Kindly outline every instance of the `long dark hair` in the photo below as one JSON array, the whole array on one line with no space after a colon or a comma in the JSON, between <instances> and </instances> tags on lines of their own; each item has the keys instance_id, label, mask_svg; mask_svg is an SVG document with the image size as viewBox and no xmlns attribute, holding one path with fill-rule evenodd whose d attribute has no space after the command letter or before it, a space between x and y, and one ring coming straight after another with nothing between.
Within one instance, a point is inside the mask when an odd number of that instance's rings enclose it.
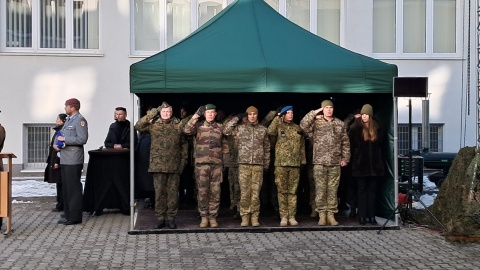
<instances>
[{"instance_id":1,"label":"long dark hair","mask_svg":"<svg viewBox=\"0 0 480 270\"><path fill-rule=\"evenodd\" d=\"M362 119L361 121L363 129L363 137L364 141L368 141L373 142L377 141L378 137L377 128L378 130L378 122L374 120L372 116L370 114L369 117L369 121L364 123Z\"/></svg>"}]
</instances>

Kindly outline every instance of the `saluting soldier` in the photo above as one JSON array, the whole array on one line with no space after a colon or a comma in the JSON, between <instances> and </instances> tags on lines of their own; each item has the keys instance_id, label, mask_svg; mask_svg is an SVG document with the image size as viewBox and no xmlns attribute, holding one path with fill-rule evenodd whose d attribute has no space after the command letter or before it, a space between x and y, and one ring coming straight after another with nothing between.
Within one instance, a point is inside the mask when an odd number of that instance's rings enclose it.
<instances>
[{"instance_id":1,"label":"saluting soldier","mask_svg":"<svg viewBox=\"0 0 480 270\"><path fill-rule=\"evenodd\" d=\"M220 201L221 183L223 179L223 165L229 158L229 151L227 141L223 135L223 128L222 124L215 122L216 113L216 106L212 104L208 104L199 108L188 122L184 128L185 135L195 135L195 174L198 193L198 208L201 218L200 228L204 228L209 225L213 228L218 227L217 217ZM205 120L199 121L201 116L205 117Z\"/></svg>"},{"instance_id":2,"label":"saluting soldier","mask_svg":"<svg viewBox=\"0 0 480 270\"><path fill-rule=\"evenodd\" d=\"M268 128L268 135L276 137L275 154L275 181L278 191L278 198L280 217L281 217L280 226L287 226L289 224L297 227L298 223L295 218L297 207L297 197L296 193L300 178L300 165L306 164L305 145L305 141L303 137L303 133L299 126L293 122L293 106L285 106L278 115L272 122Z\"/></svg>"},{"instance_id":3,"label":"saluting soldier","mask_svg":"<svg viewBox=\"0 0 480 270\"><path fill-rule=\"evenodd\" d=\"M178 196L180 176L187 162L188 146L186 139L183 133L183 126L180 119L173 116L173 109L167 102L163 102L157 109L152 109L136 123L135 128L141 132L148 131L151 135L150 158L149 172L153 173L155 194L155 213L159 222L156 228L160 229L166 226L171 229L176 229L177 227L175 220L178 212Z\"/></svg>"},{"instance_id":4,"label":"saluting soldier","mask_svg":"<svg viewBox=\"0 0 480 270\"><path fill-rule=\"evenodd\" d=\"M84 144L86 144L88 139L88 125L86 119L79 113L80 105L80 101L74 97L65 101L65 111L68 116L61 131L62 135L55 138L54 148L61 154L60 165L62 178L64 202L64 218L58 221L59 224L70 225L78 224L82 223L83 207L83 200L82 196L83 188L81 181L81 175L84 163ZM58 148L58 141L63 142L64 146L62 149Z\"/></svg>"},{"instance_id":5,"label":"saluting soldier","mask_svg":"<svg viewBox=\"0 0 480 270\"><path fill-rule=\"evenodd\" d=\"M329 224L335 226L340 224L335 219L334 214L338 212L338 205L337 194L340 177L340 168L346 166L350 159L350 144L344 123L333 115L334 107L332 100L324 100L321 104L321 108L308 112L300 122L300 126L305 133L313 140L313 165L316 195L315 200L316 206L316 210L319 214L319 220L318 225L323 226Z\"/></svg>"},{"instance_id":6,"label":"saluting soldier","mask_svg":"<svg viewBox=\"0 0 480 270\"><path fill-rule=\"evenodd\" d=\"M263 171L268 170L270 157L270 142L268 136L266 127L259 124L258 117L258 109L250 105L245 112L234 117L226 124L224 134L228 136L235 136L238 143L238 162L239 182L241 194L240 195L240 214L242 219L241 226L243 227L247 226L251 223L252 226L260 226L259 220L260 206L260 200L259 195L263 180ZM237 123L245 117L247 117L247 122L239 124Z\"/></svg>"}]
</instances>

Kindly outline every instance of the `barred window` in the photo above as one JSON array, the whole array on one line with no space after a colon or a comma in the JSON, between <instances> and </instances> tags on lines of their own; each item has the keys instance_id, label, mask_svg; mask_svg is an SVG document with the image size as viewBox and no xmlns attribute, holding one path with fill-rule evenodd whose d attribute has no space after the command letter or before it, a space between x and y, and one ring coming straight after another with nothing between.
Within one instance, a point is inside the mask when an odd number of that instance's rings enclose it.
<instances>
[{"instance_id":1,"label":"barred window","mask_svg":"<svg viewBox=\"0 0 480 270\"><path fill-rule=\"evenodd\" d=\"M32 125L28 124L24 126L26 136L25 137L26 142L23 144L27 147L24 150L24 169L41 169L45 168L48 155L49 146L53 135L53 129L54 125Z\"/></svg>"},{"instance_id":2,"label":"barred window","mask_svg":"<svg viewBox=\"0 0 480 270\"><path fill-rule=\"evenodd\" d=\"M412 125L412 141L411 150L421 150L424 148L428 148L430 152L443 152L443 124L430 124L430 135L429 145L424 147L422 137L422 125L417 123ZM407 155L409 150L408 135L408 124L398 124L398 154Z\"/></svg>"}]
</instances>

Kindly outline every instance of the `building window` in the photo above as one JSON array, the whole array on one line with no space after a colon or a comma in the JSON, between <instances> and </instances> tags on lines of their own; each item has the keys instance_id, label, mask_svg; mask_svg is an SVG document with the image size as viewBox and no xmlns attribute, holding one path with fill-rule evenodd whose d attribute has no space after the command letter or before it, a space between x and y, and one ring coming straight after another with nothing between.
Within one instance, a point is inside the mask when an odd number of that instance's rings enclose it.
<instances>
[{"instance_id":1,"label":"building window","mask_svg":"<svg viewBox=\"0 0 480 270\"><path fill-rule=\"evenodd\" d=\"M308 0L286 0L286 18L293 22L299 26L309 31L310 29L310 1Z\"/></svg>"},{"instance_id":2,"label":"building window","mask_svg":"<svg viewBox=\"0 0 480 270\"><path fill-rule=\"evenodd\" d=\"M420 56L440 54L450 54L454 56L458 53L458 26L462 26L459 14L462 10L460 6L462 1L454 0L373 0L373 52L377 54L390 54L412 56Z\"/></svg>"},{"instance_id":3,"label":"building window","mask_svg":"<svg viewBox=\"0 0 480 270\"><path fill-rule=\"evenodd\" d=\"M340 45L341 6L342 2L341 0L266 0L267 3L278 12L299 26L335 44Z\"/></svg>"},{"instance_id":4,"label":"building window","mask_svg":"<svg viewBox=\"0 0 480 270\"><path fill-rule=\"evenodd\" d=\"M26 149L24 149L24 169L41 169L45 168L48 155L49 147L53 133L53 129L54 125L49 125L25 125L25 132L26 136L24 145L26 145Z\"/></svg>"},{"instance_id":5,"label":"building window","mask_svg":"<svg viewBox=\"0 0 480 270\"><path fill-rule=\"evenodd\" d=\"M171 47L200 27L234 1L233 0L132 0L133 33L132 54L144 56L148 56ZM265 0L265 2L282 15L303 28L340 46L340 14L342 0Z\"/></svg>"},{"instance_id":6,"label":"building window","mask_svg":"<svg viewBox=\"0 0 480 270\"><path fill-rule=\"evenodd\" d=\"M409 149L416 150L422 150L427 147L430 152L443 152L443 124L430 124L430 131L429 135L430 139L429 145L425 147L423 146L422 125L420 124L412 124L412 143L411 148L409 148L408 137L408 131L409 129L408 124L398 124L398 154L404 155L408 154Z\"/></svg>"},{"instance_id":7,"label":"building window","mask_svg":"<svg viewBox=\"0 0 480 270\"><path fill-rule=\"evenodd\" d=\"M0 7L0 18L4 18L0 23L0 28L2 35L2 47L2 51L9 52L61 52L79 52L82 50L99 50L99 0L93 0L5 0Z\"/></svg>"},{"instance_id":8,"label":"building window","mask_svg":"<svg viewBox=\"0 0 480 270\"><path fill-rule=\"evenodd\" d=\"M133 54L147 56L166 49L177 43L212 18L234 0L134 0L132 6L134 25L134 43Z\"/></svg>"}]
</instances>

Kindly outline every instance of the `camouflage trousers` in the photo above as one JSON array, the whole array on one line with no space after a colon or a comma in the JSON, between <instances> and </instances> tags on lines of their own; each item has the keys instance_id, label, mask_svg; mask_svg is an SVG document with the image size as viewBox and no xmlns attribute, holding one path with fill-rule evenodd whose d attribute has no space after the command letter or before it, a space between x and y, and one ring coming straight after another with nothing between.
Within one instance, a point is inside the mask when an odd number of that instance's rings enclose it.
<instances>
[{"instance_id":1,"label":"camouflage trousers","mask_svg":"<svg viewBox=\"0 0 480 270\"><path fill-rule=\"evenodd\" d=\"M220 203L221 183L223 179L223 168L221 164L198 164L195 166L196 184L197 188L198 210L201 217L217 218L218 212Z\"/></svg>"},{"instance_id":2,"label":"camouflage trousers","mask_svg":"<svg viewBox=\"0 0 480 270\"><path fill-rule=\"evenodd\" d=\"M275 168L275 182L277 186L278 192L279 213L281 218L294 218L296 214L297 208L297 197L296 193L299 182L300 176L300 167L287 167L279 166Z\"/></svg>"},{"instance_id":3,"label":"camouflage trousers","mask_svg":"<svg viewBox=\"0 0 480 270\"><path fill-rule=\"evenodd\" d=\"M155 197L155 214L158 220L166 220L164 219L173 220L177 216L178 208L178 198L180 175L177 173L154 173L153 176L154 181Z\"/></svg>"},{"instance_id":4,"label":"camouflage trousers","mask_svg":"<svg viewBox=\"0 0 480 270\"><path fill-rule=\"evenodd\" d=\"M240 189L239 182L238 167L234 167L232 166L228 168L228 177L230 193L230 201L231 205L233 205L237 206L237 210L240 199Z\"/></svg>"},{"instance_id":5,"label":"camouflage trousers","mask_svg":"<svg viewBox=\"0 0 480 270\"><path fill-rule=\"evenodd\" d=\"M316 195L315 190L315 183L313 169L313 165L308 165L307 170L307 174L309 186L309 203L313 210L313 207L314 209L316 205L315 200Z\"/></svg>"},{"instance_id":6,"label":"camouflage trousers","mask_svg":"<svg viewBox=\"0 0 480 270\"><path fill-rule=\"evenodd\" d=\"M338 206L337 193L339 184L340 176L340 166L336 166L314 165L314 174L316 195L315 199L316 205L316 211L319 213L327 213L325 212L338 213Z\"/></svg>"},{"instance_id":7,"label":"camouflage trousers","mask_svg":"<svg viewBox=\"0 0 480 270\"><path fill-rule=\"evenodd\" d=\"M240 199L240 215L243 216L251 214L252 217L258 217L260 212L260 190L262 185L263 179L263 165L257 165L239 164L238 171L239 169L239 182L241 194Z\"/></svg>"}]
</instances>

